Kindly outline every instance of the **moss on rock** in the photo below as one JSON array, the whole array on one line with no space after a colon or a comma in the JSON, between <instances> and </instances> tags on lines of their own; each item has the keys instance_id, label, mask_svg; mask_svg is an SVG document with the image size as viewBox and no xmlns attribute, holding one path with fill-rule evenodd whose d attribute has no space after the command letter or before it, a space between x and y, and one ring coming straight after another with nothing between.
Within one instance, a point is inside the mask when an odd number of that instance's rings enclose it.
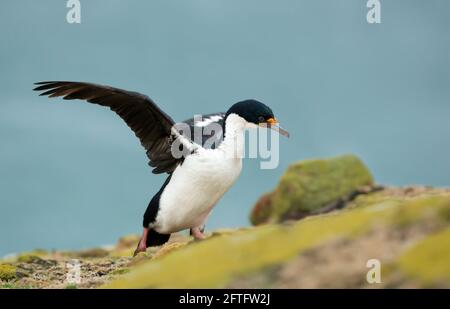
<instances>
[{"instance_id":1,"label":"moss on rock","mask_svg":"<svg viewBox=\"0 0 450 309\"><path fill-rule=\"evenodd\" d=\"M22 263L28 263L41 264L46 261L45 260L38 256L31 254L24 254L17 257L17 262Z\"/></svg>"},{"instance_id":2,"label":"moss on rock","mask_svg":"<svg viewBox=\"0 0 450 309\"><path fill-rule=\"evenodd\" d=\"M290 166L281 178L279 183L274 192L264 195L256 204L250 216L251 222L255 225L270 222L276 222L286 219L297 219L305 216L331 204L365 186L373 186L373 179L371 173L361 160L352 155L345 155L329 159L301 161Z\"/></svg>"},{"instance_id":3,"label":"moss on rock","mask_svg":"<svg viewBox=\"0 0 450 309\"><path fill-rule=\"evenodd\" d=\"M190 244L157 259L145 261L119 279L104 286L110 288L213 288L226 286L235 279L241 276L260 272L265 269L282 264L306 252L338 237L343 237L350 240L365 234L373 228L385 225L396 231L399 221L412 225L426 224L431 217L435 223L446 208L450 208L450 198L446 196L423 196L410 200L396 200L392 202L387 199L336 212L310 217L289 225L269 224L219 237L212 237L204 241ZM442 221L436 226L440 226L446 222Z\"/></svg>"},{"instance_id":4,"label":"moss on rock","mask_svg":"<svg viewBox=\"0 0 450 309\"><path fill-rule=\"evenodd\" d=\"M12 265L8 264L0 264L0 280L7 281L11 280L16 278L16 267Z\"/></svg>"},{"instance_id":5,"label":"moss on rock","mask_svg":"<svg viewBox=\"0 0 450 309\"><path fill-rule=\"evenodd\" d=\"M450 287L450 227L444 230L427 237L408 250L398 258L398 266L402 271L420 282L422 286L426 287L441 286Z\"/></svg>"},{"instance_id":6,"label":"moss on rock","mask_svg":"<svg viewBox=\"0 0 450 309\"><path fill-rule=\"evenodd\" d=\"M213 232L211 237L203 241L195 241L181 234L175 234L165 246L152 248L136 257L131 258L138 236L125 237L115 246L105 247L109 256L92 258L93 253L81 258L76 251L54 251L44 254L30 252L3 261L0 267L0 288L75 288L66 283L67 263L75 256L81 262L82 276L77 288L107 287L112 288L212 288L224 287L245 288L257 287L261 288L368 287L450 287L448 244L450 236L450 189L437 189L426 187L410 187L406 188L390 188L359 196L347 203L344 209L281 224L270 224L239 229L224 229ZM367 259L378 258L382 264L382 284L370 285L366 282ZM129 257L116 257L127 252Z\"/></svg>"},{"instance_id":7,"label":"moss on rock","mask_svg":"<svg viewBox=\"0 0 450 309\"><path fill-rule=\"evenodd\" d=\"M168 254L185 246L189 243L187 242L174 242L166 244L160 248L152 258L154 259L159 258Z\"/></svg>"}]
</instances>

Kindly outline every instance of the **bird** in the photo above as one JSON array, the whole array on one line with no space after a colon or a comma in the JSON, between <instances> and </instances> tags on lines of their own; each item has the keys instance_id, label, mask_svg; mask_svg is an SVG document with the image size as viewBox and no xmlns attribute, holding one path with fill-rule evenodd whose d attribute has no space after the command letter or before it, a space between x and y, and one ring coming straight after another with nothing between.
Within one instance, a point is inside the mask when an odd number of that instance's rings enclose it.
<instances>
[{"instance_id":1,"label":"bird","mask_svg":"<svg viewBox=\"0 0 450 309\"><path fill-rule=\"evenodd\" d=\"M36 82L33 90L40 92L40 96L61 97L65 100L79 99L109 108L124 120L139 140L145 151L154 174L167 174L166 180L150 201L143 216L143 231L133 255L146 251L148 247L162 245L168 241L171 234L189 229L191 235L197 240L206 239L204 232L207 219L215 205L237 180L242 170L242 156L244 149L244 131L260 126L275 130L282 135L289 137L289 133L280 126L270 107L255 99L248 99L235 103L225 112L214 113L177 123L167 114L149 97L140 93L98 84L83 82L57 81ZM202 133L200 138L193 135L200 129Z\"/></svg>"}]
</instances>

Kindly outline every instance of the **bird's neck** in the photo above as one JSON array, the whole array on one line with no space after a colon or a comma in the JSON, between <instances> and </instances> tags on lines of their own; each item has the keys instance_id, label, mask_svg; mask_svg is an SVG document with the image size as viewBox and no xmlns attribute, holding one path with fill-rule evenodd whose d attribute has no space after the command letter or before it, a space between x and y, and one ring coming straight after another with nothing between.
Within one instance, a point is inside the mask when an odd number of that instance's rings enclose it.
<instances>
[{"instance_id":1,"label":"bird's neck","mask_svg":"<svg viewBox=\"0 0 450 309\"><path fill-rule=\"evenodd\" d=\"M230 114L225 120L225 124L224 137L223 141L219 147L229 158L242 159L244 152L245 143L244 138L244 134L246 123L244 119L239 116L234 114Z\"/></svg>"}]
</instances>

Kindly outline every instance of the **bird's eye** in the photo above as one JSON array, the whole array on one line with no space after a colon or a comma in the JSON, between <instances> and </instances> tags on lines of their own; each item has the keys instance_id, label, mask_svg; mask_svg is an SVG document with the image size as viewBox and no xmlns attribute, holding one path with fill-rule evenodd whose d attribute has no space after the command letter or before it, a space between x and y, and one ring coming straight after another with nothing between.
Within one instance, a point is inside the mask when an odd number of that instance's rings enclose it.
<instances>
[{"instance_id":1,"label":"bird's eye","mask_svg":"<svg viewBox=\"0 0 450 309\"><path fill-rule=\"evenodd\" d=\"M258 119L258 120L260 123L265 122L265 118L263 116L259 116Z\"/></svg>"}]
</instances>

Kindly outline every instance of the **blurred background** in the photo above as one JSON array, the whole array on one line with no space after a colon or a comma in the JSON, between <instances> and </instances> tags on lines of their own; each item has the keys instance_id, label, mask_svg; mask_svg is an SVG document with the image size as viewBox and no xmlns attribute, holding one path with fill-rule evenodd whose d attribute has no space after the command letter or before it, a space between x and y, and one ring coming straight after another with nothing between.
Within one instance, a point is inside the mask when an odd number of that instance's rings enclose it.
<instances>
[{"instance_id":1,"label":"blurred background","mask_svg":"<svg viewBox=\"0 0 450 309\"><path fill-rule=\"evenodd\" d=\"M37 248L73 249L112 243L126 233L140 233L142 216L150 199L165 180L165 175L152 175L144 152L135 136L120 119L107 109L77 101L41 98L31 90L33 82L45 80L87 81L110 85L147 94L178 122L197 113L225 111L233 102L253 97L270 105L284 127L291 132L291 139L281 139L280 167L273 170L260 170L258 159L246 160L241 178L215 208L206 229L246 226L250 209L261 194L272 189L289 163L301 159L351 153L359 155L371 169L378 183L397 185L414 184L450 186L450 50L450 2L446 0L419 1L415 0L382 1L382 23L375 25L366 23L366 0L296 0L155 0L149 1L81 0L81 24L67 24L66 19L66 1L56 0L30 1L12 0L0 3L0 255Z\"/></svg>"}]
</instances>

